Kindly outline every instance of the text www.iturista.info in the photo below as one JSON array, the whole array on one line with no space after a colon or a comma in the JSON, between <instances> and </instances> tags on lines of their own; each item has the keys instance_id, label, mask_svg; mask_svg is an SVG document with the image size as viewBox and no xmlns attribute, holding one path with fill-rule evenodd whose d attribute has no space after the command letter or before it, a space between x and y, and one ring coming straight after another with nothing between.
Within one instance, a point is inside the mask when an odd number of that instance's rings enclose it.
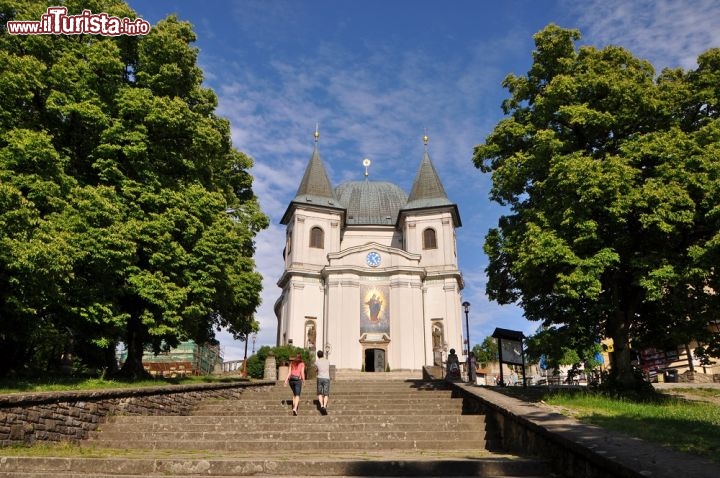
<instances>
[{"instance_id":1,"label":"text www.iturista.info","mask_svg":"<svg viewBox=\"0 0 720 478\"><path fill-rule=\"evenodd\" d=\"M14 35L42 35L55 34L68 35L91 34L110 36L128 35L132 36L148 34L151 27L150 23L142 19L121 18L104 13L94 14L89 10L84 10L80 15L68 15L66 7L47 7L47 13L42 15L40 21L7 21L7 33Z\"/></svg>"}]
</instances>

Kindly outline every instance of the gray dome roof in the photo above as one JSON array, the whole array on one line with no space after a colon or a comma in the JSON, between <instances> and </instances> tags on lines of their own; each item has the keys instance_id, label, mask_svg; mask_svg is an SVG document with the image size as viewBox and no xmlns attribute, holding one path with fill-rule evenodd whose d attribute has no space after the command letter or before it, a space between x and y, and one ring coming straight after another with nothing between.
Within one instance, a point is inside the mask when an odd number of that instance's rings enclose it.
<instances>
[{"instance_id":1,"label":"gray dome roof","mask_svg":"<svg viewBox=\"0 0 720 478\"><path fill-rule=\"evenodd\" d=\"M346 223L350 225L392 225L396 223L399 211L404 207L407 202L408 196L401 188L394 184L388 182L372 181L352 181L341 184L335 188L335 195L343 207L347 209Z\"/></svg>"}]
</instances>

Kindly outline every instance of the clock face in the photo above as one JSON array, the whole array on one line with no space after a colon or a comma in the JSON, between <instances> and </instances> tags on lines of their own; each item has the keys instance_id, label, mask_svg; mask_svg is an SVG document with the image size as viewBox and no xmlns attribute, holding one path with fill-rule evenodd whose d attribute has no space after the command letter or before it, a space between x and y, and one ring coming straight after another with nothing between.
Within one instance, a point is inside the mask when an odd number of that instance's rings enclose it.
<instances>
[{"instance_id":1,"label":"clock face","mask_svg":"<svg viewBox=\"0 0 720 478\"><path fill-rule=\"evenodd\" d=\"M371 252L367 254L366 259L367 264L371 267L378 267L381 263L381 257L379 253L375 252Z\"/></svg>"}]
</instances>

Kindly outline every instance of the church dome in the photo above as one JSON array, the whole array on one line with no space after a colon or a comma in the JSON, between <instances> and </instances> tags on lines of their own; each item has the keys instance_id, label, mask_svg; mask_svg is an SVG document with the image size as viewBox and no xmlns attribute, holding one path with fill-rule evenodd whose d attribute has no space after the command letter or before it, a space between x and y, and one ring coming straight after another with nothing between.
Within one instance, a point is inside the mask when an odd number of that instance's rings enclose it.
<instances>
[{"instance_id":1,"label":"church dome","mask_svg":"<svg viewBox=\"0 0 720 478\"><path fill-rule=\"evenodd\" d=\"M407 194L398 186L389 182L371 181L352 181L341 184L335 188L335 195L346 210L346 224L351 225L392 225L396 223L399 211L404 207L408 199Z\"/></svg>"}]
</instances>

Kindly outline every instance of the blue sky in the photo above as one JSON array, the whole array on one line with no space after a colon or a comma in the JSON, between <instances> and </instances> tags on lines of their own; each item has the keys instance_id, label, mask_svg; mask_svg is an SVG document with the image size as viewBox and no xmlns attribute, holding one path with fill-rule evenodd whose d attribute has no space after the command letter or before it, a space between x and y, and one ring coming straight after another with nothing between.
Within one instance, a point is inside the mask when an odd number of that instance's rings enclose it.
<instances>
[{"instance_id":1,"label":"blue sky","mask_svg":"<svg viewBox=\"0 0 720 478\"><path fill-rule=\"evenodd\" d=\"M694 68L697 56L709 48L720 47L720 3L715 0L657 1L609 0L566 1L401 0L255 0L249 1L129 0L140 17L154 23L172 13L194 25L206 85L219 94L219 114L231 120L234 146L254 158L254 189L272 225L257 237L256 265L264 277L263 303L256 316L262 326L255 345L275 345L276 323L272 307L281 290L275 285L283 270L284 227L278 222L296 191L313 147L313 133L317 122L320 130L319 150L334 185L363 178L362 158L371 158L370 179L394 182L408 192L423 154L422 137L426 129L430 138L429 153L451 200L458 204L463 224L458 231L458 256L465 283L462 299L470 302L470 337L473 345L500 327L532 333L538 325L525 320L520 309L489 302L485 295L487 258L481 249L488 229L495 226L503 210L488 199L490 178L472 166L472 153L502 117L500 104L508 95L500 84L508 73L525 74L532 63L533 35L549 23L582 30L581 44L624 46L659 69L666 67ZM226 360L242 358L245 345L223 333L219 335Z\"/></svg>"}]
</instances>

